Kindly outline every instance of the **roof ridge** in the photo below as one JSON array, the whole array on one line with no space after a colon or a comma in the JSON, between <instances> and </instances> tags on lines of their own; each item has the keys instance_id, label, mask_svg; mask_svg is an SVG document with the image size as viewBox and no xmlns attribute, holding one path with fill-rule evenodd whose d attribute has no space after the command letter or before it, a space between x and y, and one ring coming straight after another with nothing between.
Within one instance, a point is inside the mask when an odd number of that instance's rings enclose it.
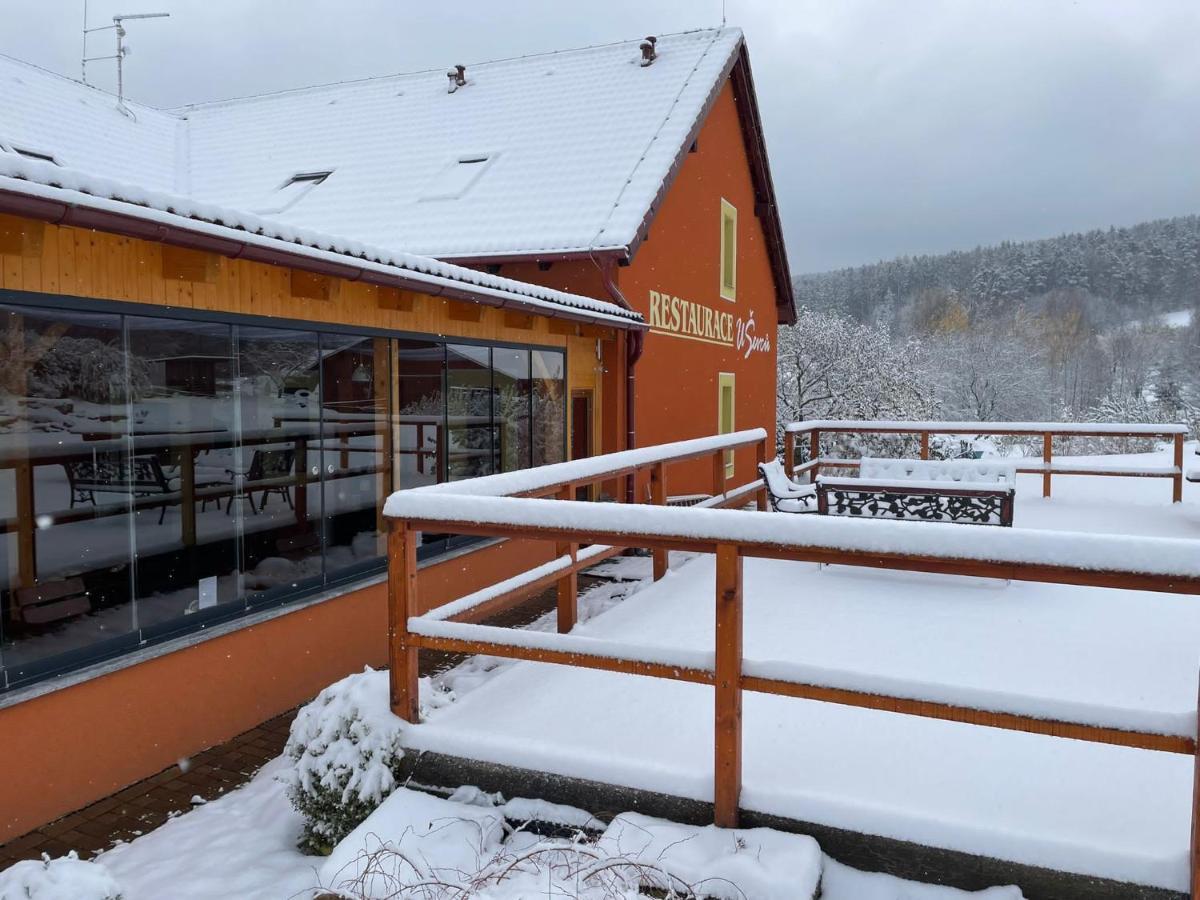
<instances>
[{"instance_id":1,"label":"roof ridge","mask_svg":"<svg viewBox=\"0 0 1200 900\"><path fill-rule=\"evenodd\" d=\"M664 116L644 146L628 175L622 183L605 217L591 240L590 244L595 247L600 237L608 227L630 184L677 108L684 93L691 83L699 68L725 31L740 31L740 29L723 27L713 30L713 35L703 52L699 54L672 100ZM736 52L741 40L735 44L732 52Z\"/></svg>"},{"instance_id":2,"label":"roof ridge","mask_svg":"<svg viewBox=\"0 0 1200 900\"><path fill-rule=\"evenodd\" d=\"M390 79L404 78L444 71L442 67L429 67L421 69L319 83L185 104L179 106L162 108L162 110L186 117L187 112L219 106L306 92L386 81ZM502 57L466 63L467 68L558 56L564 54L604 49L642 41L645 37L639 37L608 42ZM689 29L658 35L658 39L713 32L718 35L723 32L741 30L734 26L713 27Z\"/></svg>"},{"instance_id":3,"label":"roof ridge","mask_svg":"<svg viewBox=\"0 0 1200 900\"><path fill-rule=\"evenodd\" d=\"M79 89L89 90L115 102L118 98L116 94L103 88L53 70L45 66L25 60L7 53L0 52L0 58L20 66L68 83ZM139 101L125 98L125 104L135 106L141 109L164 114L176 119L181 119L179 115L170 108L158 107Z\"/></svg>"}]
</instances>

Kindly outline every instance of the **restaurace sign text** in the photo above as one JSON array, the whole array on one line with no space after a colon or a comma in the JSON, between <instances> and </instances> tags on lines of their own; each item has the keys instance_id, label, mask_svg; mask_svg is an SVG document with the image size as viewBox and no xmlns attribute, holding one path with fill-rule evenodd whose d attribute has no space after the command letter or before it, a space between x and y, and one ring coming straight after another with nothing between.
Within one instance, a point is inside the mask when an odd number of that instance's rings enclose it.
<instances>
[{"instance_id":1,"label":"restaurace sign text","mask_svg":"<svg viewBox=\"0 0 1200 900\"><path fill-rule=\"evenodd\" d=\"M747 319L735 318L733 313L716 309L666 293L650 290L650 332L734 348L747 358L753 353L771 351L770 336L758 336L752 310Z\"/></svg>"}]
</instances>

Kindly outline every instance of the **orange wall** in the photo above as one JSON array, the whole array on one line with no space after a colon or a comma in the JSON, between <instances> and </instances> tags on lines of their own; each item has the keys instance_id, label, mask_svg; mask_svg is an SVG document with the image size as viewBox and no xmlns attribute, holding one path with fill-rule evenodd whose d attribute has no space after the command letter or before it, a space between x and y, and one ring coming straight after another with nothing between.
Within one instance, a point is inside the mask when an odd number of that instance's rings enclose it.
<instances>
[{"instance_id":1,"label":"orange wall","mask_svg":"<svg viewBox=\"0 0 1200 900\"><path fill-rule=\"evenodd\" d=\"M647 333L644 355L636 367L637 442L642 446L714 434L718 424L718 372L735 373L735 430L761 426L773 437L776 417L776 294L764 232L754 213L754 190L733 91L727 81L701 129L695 153L689 153L631 266L619 270L619 286L626 299L649 319L651 290L692 301L746 320L752 313L757 336L770 338L771 351L752 353L664 334ZM736 303L720 297L720 213L722 197L738 209L737 280ZM703 461L675 467L667 475L668 494L707 492L712 480L710 463ZM755 478L753 453L742 453L736 460L733 483L740 484Z\"/></svg>"},{"instance_id":2,"label":"orange wall","mask_svg":"<svg viewBox=\"0 0 1200 900\"><path fill-rule=\"evenodd\" d=\"M645 337L645 350L636 367L636 441L643 446L715 434L718 429L718 375L724 371L735 374L735 431L761 426L774 441L776 414L776 374L777 296L764 231L755 213L755 197L749 162L732 87L727 80L701 129L695 152L689 153L652 222L649 237L638 249L629 267L615 268L617 286L628 302L650 321L650 290L732 314L745 321L753 315L755 334L770 340L770 350L746 355L746 351L649 331ZM556 262L545 272L532 263L503 265L503 275L556 287L564 287L610 300L592 260ZM737 300L733 303L720 297L720 211L722 198L738 209ZM673 466L667 471L668 494L704 493L712 487L712 465L704 460ZM624 449L624 411L618 406L625 389L606 380L604 451ZM755 451L738 452L731 483L740 484L755 478ZM621 371L617 345L605 344L607 369ZM638 499L645 499L646 483L639 484Z\"/></svg>"},{"instance_id":3,"label":"orange wall","mask_svg":"<svg viewBox=\"0 0 1200 900\"><path fill-rule=\"evenodd\" d=\"M385 587L377 584L189 647L0 710L0 730L7 764L0 766L0 843L97 800L302 703L330 683L367 665L381 667L387 664L387 612ZM423 568L419 580L421 607L430 608L549 560L546 545L507 542Z\"/></svg>"}]
</instances>

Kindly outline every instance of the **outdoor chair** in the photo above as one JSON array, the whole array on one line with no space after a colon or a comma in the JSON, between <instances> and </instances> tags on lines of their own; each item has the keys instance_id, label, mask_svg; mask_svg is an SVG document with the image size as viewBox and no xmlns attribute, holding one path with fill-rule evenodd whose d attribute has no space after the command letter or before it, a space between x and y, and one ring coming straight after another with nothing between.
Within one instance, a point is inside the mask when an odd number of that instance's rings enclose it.
<instances>
[{"instance_id":1,"label":"outdoor chair","mask_svg":"<svg viewBox=\"0 0 1200 900\"><path fill-rule=\"evenodd\" d=\"M799 513L812 511L808 505L815 499L816 488L812 485L801 485L789 480L780 461L776 459L769 462L763 462L758 465L759 474L764 480L772 509L778 512Z\"/></svg>"},{"instance_id":2,"label":"outdoor chair","mask_svg":"<svg viewBox=\"0 0 1200 900\"><path fill-rule=\"evenodd\" d=\"M249 468L243 471L231 469L225 470L235 484L243 489L230 495L226 508L227 516L231 511L234 499L249 501L251 510L255 515L264 510L270 495L277 494L282 497L290 508L294 508L289 487L295 455L295 448L262 450L254 451ZM261 491L262 497L259 506L255 506L253 495L255 490Z\"/></svg>"}]
</instances>

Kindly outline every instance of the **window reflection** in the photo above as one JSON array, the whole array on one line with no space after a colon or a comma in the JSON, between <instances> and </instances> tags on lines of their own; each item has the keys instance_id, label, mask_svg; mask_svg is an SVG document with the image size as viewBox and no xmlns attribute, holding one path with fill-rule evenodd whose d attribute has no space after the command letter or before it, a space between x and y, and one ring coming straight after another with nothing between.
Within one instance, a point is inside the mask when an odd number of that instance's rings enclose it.
<instances>
[{"instance_id":1,"label":"window reflection","mask_svg":"<svg viewBox=\"0 0 1200 900\"><path fill-rule=\"evenodd\" d=\"M499 471L510 471L531 466L530 352L526 349L496 348L492 350L493 372L493 391L496 443L494 450L494 470Z\"/></svg>"},{"instance_id":2,"label":"window reflection","mask_svg":"<svg viewBox=\"0 0 1200 900\"><path fill-rule=\"evenodd\" d=\"M325 561L327 576L362 567L383 557L385 545L382 505L387 495L385 479L389 479L387 402L390 373L387 339L321 335L322 370L322 469L325 518Z\"/></svg>"},{"instance_id":3,"label":"window reflection","mask_svg":"<svg viewBox=\"0 0 1200 900\"><path fill-rule=\"evenodd\" d=\"M554 351L468 345L160 316L73 312L0 305L0 689L119 652L382 566L385 549L382 504L392 490L558 461L564 455L565 356ZM423 557L470 539L424 534Z\"/></svg>"},{"instance_id":4,"label":"window reflection","mask_svg":"<svg viewBox=\"0 0 1200 900\"><path fill-rule=\"evenodd\" d=\"M262 596L297 590L323 580L320 421L320 346L317 332L240 326L237 333L241 438L236 470L236 494L226 499L226 516L233 502L243 523L242 571L245 589L252 601Z\"/></svg>"},{"instance_id":5,"label":"window reflection","mask_svg":"<svg viewBox=\"0 0 1200 900\"><path fill-rule=\"evenodd\" d=\"M536 426L533 431L532 464L537 466L565 461L566 429L566 387L564 354L552 351L536 350L532 352L532 398L533 416Z\"/></svg>"},{"instance_id":6,"label":"window reflection","mask_svg":"<svg viewBox=\"0 0 1200 900\"><path fill-rule=\"evenodd\" d=\"M242 600L237 543L241 510L222 505L219 498L233 489L237 462L237 413L232 328L227 324L126 316L128 370L140 386L132 402L129 422L132 450L129 473L134 498L135 588L138 627L147 629Z\"/></svg>"},{"instance_id":7,"label":"window reflection","mask_svg":"<svg viewBox=\"0 0 1200 900\"><path fill-rule=\"evenodd\" d=\"M447 345L447 376L448 476L451 481L491 474L494 470L495 443L492 425L492 386L489 348L465 345Z\"/></svg>"},{"instance_id":8,"label":"window reflection","mask_svg":"<svg viewBox=\"0 0 1200 900\"><path fill-rule=\"evenodd\" d=\"M71 313L69 321L56 311L0 306L0 555L0 665L14 681L47 657L91 646L96 647L131 634L136 627L130 596L130 455L126 439L130 402L148 389L148 378L139 368L127 375L120 316Z\"/></svg>"}]
</instances>

